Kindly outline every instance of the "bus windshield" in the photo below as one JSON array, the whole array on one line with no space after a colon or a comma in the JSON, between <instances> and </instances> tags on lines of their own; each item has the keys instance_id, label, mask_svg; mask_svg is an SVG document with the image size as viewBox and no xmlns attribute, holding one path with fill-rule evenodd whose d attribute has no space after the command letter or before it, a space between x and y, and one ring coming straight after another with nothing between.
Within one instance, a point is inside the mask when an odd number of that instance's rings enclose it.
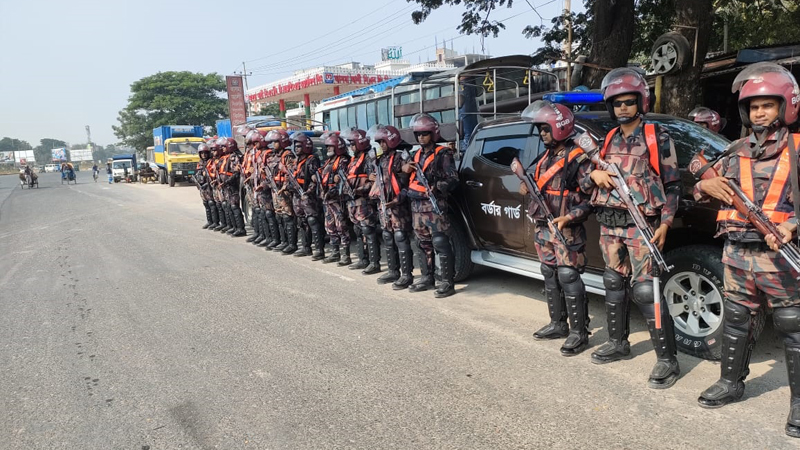
<instances>
[{"instance_id":1,"label":"bus windshield","mask_svg":"<svg viewBox=\"0 0 800 450\"><path fill-rule=\"evenodd\" d=\"M168 144L168 152L171 154L198 154L198 147L201 142L173 142Z\"/></svg>"}]
</instances>

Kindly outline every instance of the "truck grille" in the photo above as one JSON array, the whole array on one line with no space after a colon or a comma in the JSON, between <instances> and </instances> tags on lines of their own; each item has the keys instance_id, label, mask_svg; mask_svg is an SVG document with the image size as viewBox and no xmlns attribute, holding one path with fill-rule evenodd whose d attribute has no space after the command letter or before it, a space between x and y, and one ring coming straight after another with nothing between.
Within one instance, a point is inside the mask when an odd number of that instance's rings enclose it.
<instances>
[{"instance_id":1,"label":"truck grille","mask_svg":"<svg viewBox=\"0 0 800 450\"><path fill-rule=\"evenodd\" d=\"M172 169L175 170L195 170L197 166L197 163L193 162L183 162L181 163L173 163L172 165Z\"/></svg>"}]
</instances>

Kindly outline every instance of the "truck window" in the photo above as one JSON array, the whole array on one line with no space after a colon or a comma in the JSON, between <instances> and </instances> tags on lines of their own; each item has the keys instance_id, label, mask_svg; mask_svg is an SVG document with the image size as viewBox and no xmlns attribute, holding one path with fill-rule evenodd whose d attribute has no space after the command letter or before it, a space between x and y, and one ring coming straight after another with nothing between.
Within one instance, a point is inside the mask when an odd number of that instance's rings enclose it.
<instances>
[{"instance_id":1,"label":"truck window","mask_svg":"<svg viewBox=\"0 0 800 450\"><path fill-rule=\"evenodd\" d=\"M528 140L528 136L515 136L513 137L502 137L495 139L487 139L483 141L483 145L481 151L481 156L494 163L506 166L510 166L513 158L521 156Z\"/></svg>"},{"instance_id":2,"label":"truck window","mask_svg":"<svg viewBox=\"0 0 800 450\"><path fill-rule=\"evenodd\" d=\"M168 152L171 154L175 153L180 154L198 154L197 149L200 143L201 142L180 142L176 143L169 143Z\"/></svg>"}]
</instances>

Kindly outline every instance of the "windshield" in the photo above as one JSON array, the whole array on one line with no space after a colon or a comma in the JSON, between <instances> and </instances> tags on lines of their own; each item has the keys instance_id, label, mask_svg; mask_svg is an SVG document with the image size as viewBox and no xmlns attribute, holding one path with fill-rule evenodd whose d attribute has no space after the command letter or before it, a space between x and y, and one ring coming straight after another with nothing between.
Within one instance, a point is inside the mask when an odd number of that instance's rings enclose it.
<instances>
[{"instance_id":1,"label":"windshield","mask_svg":"<svg viewBox=\"0 0 800 450\"><path fill-rule=\"evenodd\" d=\"M129 160L121 160L119 161L114 161L112 165L113 170L114 169L118 169L123 170L126 168L130 168L131 166L131 161Z\"/></svg>"},{"instance_id":2,"label":"windshield","mask_svg":"<svg viewBox=\"0 0 800 450\"><path fill-rule=\"evenodd\" d=\"M171 154L198 154L198 147L202 142L177 142L175 143L168 143L168 152Z\"/></svg>"}]
</instances>

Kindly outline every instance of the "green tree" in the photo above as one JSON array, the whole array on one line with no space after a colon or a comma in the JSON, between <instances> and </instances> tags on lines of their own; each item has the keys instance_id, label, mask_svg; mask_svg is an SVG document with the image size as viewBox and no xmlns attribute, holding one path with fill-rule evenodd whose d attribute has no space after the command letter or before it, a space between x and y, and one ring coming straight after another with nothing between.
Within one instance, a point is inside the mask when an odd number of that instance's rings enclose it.
<instances>
[{"instance_id":1,"label":"green tree","mask_svg":"<svg viewBox=\"0 0 800 450\"><path fill-rule=\"evenodd\" d=\"M800 29L797 25L800 21L800 0L716 0L715 5L715 16L712 34L709 45L710 51L722 51L724 47L725 25L728 25L728 51L734 51L745 48L757 46L792 43L800 41Z\"/></svg>"},{"instance_id":2,"label":"green tree","mask_svg":"<svg viewBox=\"0 0 800 450\"><path fill-rule=\"evenodd\" d=\"M214 134L216 120L227 116L227 101L219 96L226 92L226 85L222 77L216 73L202 74L184 71L182 72L161 72L132 83L128 105L118 113L119 126L112 126L115 134L124 145L143 151L147 147L153 145L152 130L158 126L176 124L201 125L211 129Z\"/></svg>"},{"instance_id":3,"label":"green tree","mask_svg":"<svg viewBox=\"0 0 800 450\"><path fill-rule=\"evenodd\" d=\"M262 106L257 115L271 115L279 118L280 112L279 107L279 103L272 103L265 106ZM287 110L296 108L300 105L297 102L293 103L287 101L285 106Z\"/></svg>"},{"instance_id":4,"label":"green tree","mask_svg":"<svg viewBox=\"0 0 800 450\"><path fill-rule=\"evenodd\" d=\"M29 150L33 148L27 141L17 139L13 138L5 137L0 140L0 151L6 152L8 151L25 150Z\"/></svg>"}]
</instances>

